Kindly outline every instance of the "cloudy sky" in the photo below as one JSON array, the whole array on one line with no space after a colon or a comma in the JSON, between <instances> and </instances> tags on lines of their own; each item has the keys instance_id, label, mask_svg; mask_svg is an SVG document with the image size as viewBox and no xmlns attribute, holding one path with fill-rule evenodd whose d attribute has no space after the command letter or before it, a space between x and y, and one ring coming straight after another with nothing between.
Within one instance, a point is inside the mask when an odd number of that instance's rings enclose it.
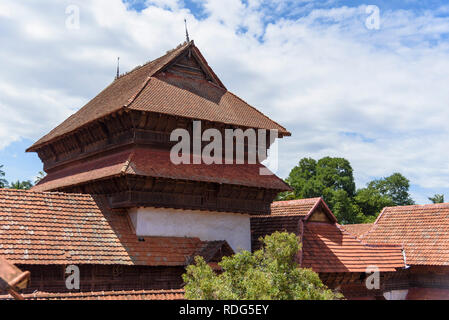
<instances>
[{"instance_id":1,"label":"cloudy sky","mask_svg":"<svg viewBox=\"0 0 449 320\"><path fill-rule=\"evenodd\" d=\"M33 179L43 166L35 154L25 154L25 149L92 98L114 79L117 57L121 56L122 72L156 58L185 40L183 19L187 17L191 37L229 90L235 93L289 129L293 135L280 142L280 177L286 177L293 166L303 157L339 156L347 158L353 166L358 187L362 187L371 179L401 172L411 180L413 196L418 203L428 203L427 197L437 193L444 193L449 196L449 7L444 1L392 0L377 1L311 0L290 1L270 0L157 0L153 1L123 0L0 0L0 164L4 164L8 180Z\"/></svg>"}]
</instances>

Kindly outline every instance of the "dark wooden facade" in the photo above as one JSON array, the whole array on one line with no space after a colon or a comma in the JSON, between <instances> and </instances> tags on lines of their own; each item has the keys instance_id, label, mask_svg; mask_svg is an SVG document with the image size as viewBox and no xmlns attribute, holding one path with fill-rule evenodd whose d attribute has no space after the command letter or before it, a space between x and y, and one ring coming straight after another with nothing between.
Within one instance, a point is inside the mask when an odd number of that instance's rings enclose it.
<instances>
[{"instance_id":1,"label":"dark wooden facade","mask_svg":"<svg viewBox=\"0 0 449 320\"><path fill-rule=\"evenodd\" d=\"M185 267L158 267L136 266L110 265L82 265L78 266L80 270L80 290L71 290L67 289L66 284L67 275L65 265L18 265L19 268L31 272L31 277L28 287L23 293L44 292L52 293L73 292L87 292L110 291L135 290L178 289L182 288L183 281L182 276L185 272Z\"/></svg>"},{"instance_id":2,"label":"dark wooden facade","mask_svg":"<svg viewBox=\"0 0 449 320\"><path fill-rule=\"evenodd\" d=\"M98 181L93 181L61 187L44 191L55 191L73 193L101 194L109 196L111 208L125 208L141 206L162 207L198 210L219 211L254 214L268 214L270 210L270 204L281 190L267 188L257 188L231 184L208 183L192 180L183 180L156 178L149 176L119 176ZM46 145L37 148L36 151L43 162L45 171L50 175L84 163L138 147L143 148L154 148L169 151L176 142L170 142L170 135L173 130L181 128L187 130L193 140L193 120L166 115L133 111L116 113L82 128L71 134ZM208 122L202 122L202 131L212 128L219 130L224 138L226 129L236 129L227 125ZM244 139L245 162L248 158L248 150L254 150L253 146L248 145L250 139ZM272 144L268 135L266 148ZM237 142L234 146L234 156L238 147ZM261 153L266 156L267 148ZM203 141L203 146L209 143ZM225 144L223 140L223 153Z\"/></svg>"}]
</instances>

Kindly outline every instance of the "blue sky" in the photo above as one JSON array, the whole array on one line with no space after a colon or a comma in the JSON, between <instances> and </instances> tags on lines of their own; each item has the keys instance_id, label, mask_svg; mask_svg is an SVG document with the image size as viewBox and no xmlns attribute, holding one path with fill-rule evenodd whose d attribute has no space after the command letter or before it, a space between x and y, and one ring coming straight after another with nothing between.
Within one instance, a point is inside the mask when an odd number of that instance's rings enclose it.
<instances>
[{"instance_id":1,"label":"blue sky","mask_svg":"<svg viewBox=\"0 0 449 320\"><path fill-rule=\"evenodd\" d=\"M447 120L449 116L447 83L449 72L449 5L444 1L350 1L328 0L321 1L237 0L155 0L149 1L93 0L88 2L79 0L33 0L26 2L2 0L0 4L1 51L0 59L5 62L0 70L0 164L4 164L8 181L33 179L43 167L36 155L24 153L27 147L85 104L113 80L117 55L121 57L123 72L159 56L184 40L184 18L188 18L190 34L216 72L229 89L289 129L294 135L280 142L280 177L286 177L291 168L303 157L319 158L328 155L348 158L354 168L357 185L361 188L372 179L400 172L411 180L413 196L418 203L427 203L427 197L437 193L445 193L449 198L449 149ZM368 29L366 8L371 5L378 6L380 15L380 28ZM80 16L78 28L68 28L67 23L67 7L75 4Z\"/></svg>"}]
</instances>

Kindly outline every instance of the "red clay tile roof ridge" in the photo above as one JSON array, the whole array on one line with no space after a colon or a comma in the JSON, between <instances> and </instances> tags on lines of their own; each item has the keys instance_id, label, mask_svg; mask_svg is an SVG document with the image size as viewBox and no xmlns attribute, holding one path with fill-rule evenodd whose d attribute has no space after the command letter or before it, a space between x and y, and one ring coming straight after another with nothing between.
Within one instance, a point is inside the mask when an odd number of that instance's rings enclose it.
<instances>
[{"instance_id":1,"label":"red clay tile roof ridge","mask_svg":"<svg viewBox=\"0 0 449 320\"><path fill-rule=\"evenodd\" d=\"M367 232L360 236L360 239L366 238L372 231L376 230L378 223L383 217L385 214L385 212L390 210L394 212L395 211L399 211L414 209L426 209L445 208L443 209L449 208L449 203L443 203L439 204L433 204L415 205L401 206L385 207L381 212L374 223L371 229ZM404 247L403 243L402 246Z\"/></svg>"},{"instance_id":2,"label":"red clay tile roof ridge","mask_svg":"<svg viewBox=\"0 0 449 320\"><path fill-rule=\"evenodd\" d=\"M163 59L177 50L178 50L184 46L192 44L193 43L192 41L189 43L185 42L178 45L177 47L167 51L166 52L164 55L158 58L151 60L150 60L143 64L135 67L131 70L119 75L119 77L115 79L115 81L120 79L144 67L152 63L154 63Z\"/></svg>"},{"instance_id":3,"label":"red clay tile roof ridge","mask_svg":"<svg viewBox=\"0 0 449 320\"><path fill-rule=\"evenodd\" d=\"M373 227L366 233L362 235L364 237L369 234L372 230L374 230L378 223L382 218L384 215L386 211L403 211L413 209L431 209L440 208L445 209L449 208L449 203L442 203L440 204L431 204L417 205L399 206L385 207L379 215L374 223Z\"/></svg>"},{"instance_id":4,"label":"red clay tile roof ridge","mask_svg":"<svg viewBox=\"0 0 449 320\"><path fill-rule=\"evenodd\" d=\"M68 196L83 197L88 198L92 197L92 194L72 193L58 192L54 191L48 192L42 192L30 190L9 189L7 188L0 188L0 192L13 193L19 194L22 193L26 194L45 195L64 196Z\"/></svg>"},{"instance_id":5,"label":"red clay tile roof ridge","mask_svg":"<svg viewBox=\"0 0 449 320\"><path fill-rule=\"evenodd\" d=\"M316 203L317 202L321 199L322 199L321 197L318 197L314 198L310 198L298 199L290 200L276 201L271 204L271 206L288 206L296 204L308 204L312 202Z\"/></svg>"}]
</instances>

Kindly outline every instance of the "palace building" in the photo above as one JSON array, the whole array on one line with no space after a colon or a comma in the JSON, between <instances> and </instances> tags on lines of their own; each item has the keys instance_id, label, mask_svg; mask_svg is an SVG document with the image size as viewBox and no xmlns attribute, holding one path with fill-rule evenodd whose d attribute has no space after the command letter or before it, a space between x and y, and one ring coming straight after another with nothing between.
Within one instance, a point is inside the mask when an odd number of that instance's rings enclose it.
<instances>
[{"instance_id":1,"label":"palace building","mask_svg":"<svg viewBox=\"0 0 449 320\"><path fill-rule=\"evenodd\" d=\"M0 190L0 255L24 270L31 271L31 281L24 293L40 292L51 295L69 293L65 282L67 265L79 266L81 277L79 293L114 292L142 291L144 295L151 295L148 290L176 290L182 287L182 275L195 256L200 255L213 265L225 255L230 255L240 250L251 250L250 216L270 214L270 204L279 192L291 189L286 183L274 175L260 175L261 169L266 169L261 163L231 164L173 164L169 154L176 143L169 138L175 129L184 129L193 135L193 121L201 121L202 130L213 128L224 134L226 129L276 130L280 138L291 135L287 130L229 91L212 70L194 42L190 40L159 58L116 78L111 84L77 112L31 146L27 151L36 152L42 161L47 176L30 191ZM247 159L253 142L245 140L243 148ZM265 156L272 141L268 139L262 152Z\"/></svg>"},{"instance_id":2,"label":"palace building","mask_svg":"<svg viewBox=\"0 0 449 320\"><path fill-rule=\"evenodd\" d=\"M0 189L0 299L11 299L20 289L24 298L37 300L96 299L183 299L182 275L195 256L201 256L216 270L221 259L241 250L257 250L260 245L259 238L277 231L288 231L296 234L302 245L298 258L301 266L313 269L329 287L340 291L349 299L408 299L449 298L449 251L446 240L449 229L449 205L386 208L374 225L341 226L322 198L273 202L278 193L292 189L262 164L273 141L268 134L238 141L236 136L231 153L214 151L213 158L228 160L211 164L201 161L179 164L172 163L172 151L177 142L172 140L172 133L179 128L188 133L193 146L197 121L201 122L201 134L212 128L225 137L228 130L277 132L279 138L291 135L287 130L227 90L194 43L190 40L160 57L116 78L112 83L82 108L26 150L37 153L47 174L31 191ZM69 287L66 280L77 268L80 276L79 286ZM371 272L379 276L379 286L367 286ZM192 160L205 159L193 147L187 157ZM243 150L245 163L237 161L238 150ZM255 163L250 162L256 147L259 158ZM208 142L200 141L201 148Z\"/></svg>"}]
</instances>

